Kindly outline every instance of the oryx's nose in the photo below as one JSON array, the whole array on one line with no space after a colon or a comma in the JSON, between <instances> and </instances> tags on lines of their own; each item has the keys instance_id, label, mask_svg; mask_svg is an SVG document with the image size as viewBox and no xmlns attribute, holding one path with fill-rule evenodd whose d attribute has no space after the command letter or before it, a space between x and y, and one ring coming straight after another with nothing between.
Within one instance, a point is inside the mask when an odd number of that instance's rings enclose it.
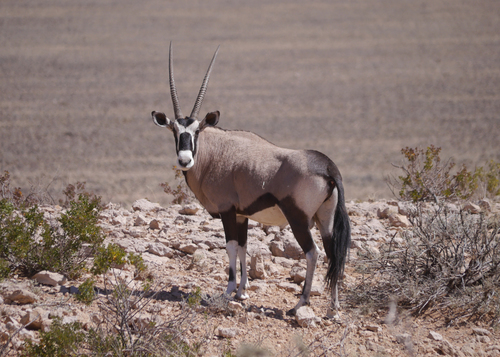
<instances>
[{"instance_id":1,"label":"oryx's nose","mask_svg":"<svg viewBox=\"0 0 500 357\"><path fill-rule=\"evenodd\" d=\"M179 167L183 170L186 170L190 168L194 165L193 154L192 156L192 151L188 150L180 150L178 154L178 162L181 167Z\"/></svg>"}]
</instances>

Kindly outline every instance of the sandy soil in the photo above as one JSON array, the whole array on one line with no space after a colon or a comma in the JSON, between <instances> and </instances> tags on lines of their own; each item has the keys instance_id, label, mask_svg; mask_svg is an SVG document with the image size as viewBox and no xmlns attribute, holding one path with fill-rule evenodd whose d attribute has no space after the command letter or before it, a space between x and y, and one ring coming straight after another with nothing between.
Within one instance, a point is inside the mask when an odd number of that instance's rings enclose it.
<instances>
[{"instance_id":1,"label":"sandy soil","mask_svg":"<svg viewBox=\"0 0 500 357\"><path fill-rule=\"evenodd\" d=\"M13 182L24 187L40 185L57 192L68 183L85 180L89 189L103 195L104 200L128 204L143 196L164 204L170 201L158 184L173 178L174 148L170 133L153 125L148 114L154 109L172 114L167 73L168 42L174 41L176 77L183 112L190 111L212 54L217 45L221 47L202 112L221 110L221 127L253 131L279 145L295 148L309 148L323 151L336 162L344 176L348 200L391 196L383 177L396 173L390 163L399 162L401 147L435 145L443 148L443 155L471 165L500 157L499 125L500 121L500 3L494 0L466 1L444 0L395 1L267 1L255 0L240 2L221 0L209 1L109 0L93 2L22 0L3 0L0 6L0 170L11 171Z\"/></svg>"}]
</instances>

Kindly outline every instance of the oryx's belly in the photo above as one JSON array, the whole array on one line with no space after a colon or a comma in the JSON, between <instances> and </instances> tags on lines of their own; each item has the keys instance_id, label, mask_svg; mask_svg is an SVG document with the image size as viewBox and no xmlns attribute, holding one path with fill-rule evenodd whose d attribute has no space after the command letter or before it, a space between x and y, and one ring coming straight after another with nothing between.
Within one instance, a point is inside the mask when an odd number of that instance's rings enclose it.
<instances>
[{"instance_id":1,"label":"oryx's belly","mask_svg":"<svg viewBox=\"0 0 500 357\"><path fill-rule=\"evenodd\" d=\"M288 223L281 209L277 206L270 207L257 212L251 215L243 215L250 219L269 226L282 226L288 224Z\"/></svg>"}]
</instances>

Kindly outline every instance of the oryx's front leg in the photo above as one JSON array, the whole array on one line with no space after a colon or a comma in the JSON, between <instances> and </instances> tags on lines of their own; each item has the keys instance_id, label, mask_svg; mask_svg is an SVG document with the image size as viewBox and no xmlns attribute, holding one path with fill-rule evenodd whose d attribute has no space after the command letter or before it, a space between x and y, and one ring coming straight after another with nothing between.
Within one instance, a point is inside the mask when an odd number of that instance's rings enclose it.
<instances>
[{"instance_id":1,"label":"oryx's front leg","mask_svg":"<svg viewBox=\"0 0 500 357\"><path fill-rule=\"evenodd\" d=\"M246 261L247 240L248 224L248 220L246 217L239 216L237 217L238 235L238 256L240 261L241 273L241 277L240 284L238 290L236 294L236 298L243 300L248 299L249 295L245 293L246 288L248 284L248 279Z\"/></svg>"},{"instance_id":2,"label":"oryx's front leg","mask_svg":"<svg viewBox=\"0 0 500 357\"><path fill-rule=\"evenodd\" d=\"M238 256L240 259L242 274L240 285L235 298L244 299L248 298L244 291L248 282L246 263L246 243L247 237L248 219L244 217L237 217L235 209L229 211L220 215L223 223L226 239L226 248L229 259L229 273L228 286L226 292L228 295L235 291L237 286L236 281L236 266Z\"/></svg>"}]
</instances>

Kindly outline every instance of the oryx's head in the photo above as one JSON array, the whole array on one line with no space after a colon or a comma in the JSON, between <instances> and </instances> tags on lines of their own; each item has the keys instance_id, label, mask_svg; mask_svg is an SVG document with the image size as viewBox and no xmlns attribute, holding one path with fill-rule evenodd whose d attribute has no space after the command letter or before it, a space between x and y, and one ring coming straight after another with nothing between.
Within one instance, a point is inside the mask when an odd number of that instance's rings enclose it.
<instances>
[{"instance_id":1,"label":"oryx's head","mask_svg":"<svg viewBox=\"0 0 500 357\"><path fill-rule=\"evenodd\" d=\"M219 111L208 113L200 123L198 116L207 87L211 70L219 48L215 52L204 79L193 109L191 115L185 117L182 115L177 95L173 73L172 52L172 45L170 42L169 61L169 69L170 89L175 115L175 120L170 120L164 113L153 111L152 114L153 121L159 126L168 128L173 132L175 139L178 164L182 170L187 171L194 165L199 133L208 126L216 126L220 115Z\"/></svg>"}]
</instances>

